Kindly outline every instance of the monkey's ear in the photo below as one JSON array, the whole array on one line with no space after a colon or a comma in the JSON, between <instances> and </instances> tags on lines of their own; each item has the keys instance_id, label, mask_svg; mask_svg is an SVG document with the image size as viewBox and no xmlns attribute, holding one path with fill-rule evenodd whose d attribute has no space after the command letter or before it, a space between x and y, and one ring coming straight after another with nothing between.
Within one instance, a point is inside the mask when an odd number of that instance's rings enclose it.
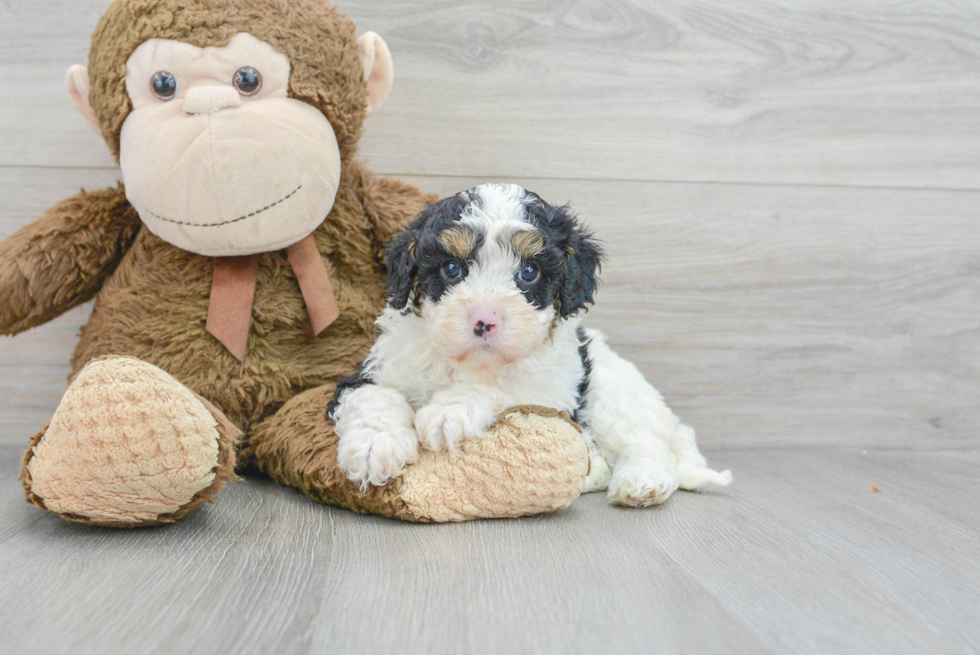
<instances>
[{"instance_id":1,"label":"monkey's ear","mask_svg":"<svg viewBox=\"0 0 980 655\"><path fill-rule=\"evenodd\" d=\"M367 32L357 39L360 59L364 73L368 94L367 114L370 115L379 110L384 103L390 91L393 81L393 64L390 52L383 39L377 34L373 32Z\"/></svg>"},{"instance_id":2,"label":"monkey's ear","mask_svg":"<svg viewBox=\"0 0 980 655\"><path fill-rule=\"evenodd\" d=\"M406 307L414 291L418 268L415 252L418 242L418 232L410 228L391 239L387 249L387 275L386 284L389 294L389 304L392 308L400 310Z\"/></svg>"},{"instance_id":3,"label":"monkey's ear","mask_svg":"<svg viewBox=\"0 0 980 655\"><path fill-rule=\"evenodd\" d=\"M68 70L65 81L68 94L74 106L88 124L96 133L101 135L101 127L94 111L89 102L90 81L87 66L75 65Z\"/></svg>"}]
</instances>

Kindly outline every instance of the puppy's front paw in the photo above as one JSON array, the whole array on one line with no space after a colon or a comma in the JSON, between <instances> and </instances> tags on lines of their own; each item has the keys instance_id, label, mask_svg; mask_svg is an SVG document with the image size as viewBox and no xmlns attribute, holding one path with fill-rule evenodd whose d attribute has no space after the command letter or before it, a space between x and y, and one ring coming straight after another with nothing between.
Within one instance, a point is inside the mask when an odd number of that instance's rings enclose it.
<instances>
[{"instance_id":1,"label":"puppy's front paw","mask_svg":"<svg viewBox=\"0 0 980 655\"><path fill-rule=\"evenodd\" d=\"M368 485L382 486L392 479L403 474L406 466L416 461L418 454L418 440L414 431L406 425L392 424L380 429L369 425L352 426L341 435L338 445L338 465L351 481L359 482L362 493L367 490Z\"/></svg>"},{"instance_id":2,"label":"puppy's front paw","mask_svg":"<svg viewBox=\"0 0 980 655\"><path fill-rule=\"evenodd\" d=\"M625 506L642 507L658 505L666 501L679 485L679 481L676 475L658 465L650 463L641 464L621 461L615 468L608 487L607 496L611 503Z\"/></svg>"},{"instance_id":3,"label":"puppy's front paw","mask_svg":"<svg viewBox=\"0 0 980 655\"><path fill-rule=\"evenodd\" d=\"M438 451L447 448L456 453L465 439L479 438L496 418L491 408L486 403L460 402L445 404L431 404L419 409L415 417L415 425L419 439L423 445L434 451Z\"/></svg>"}]
</instances>

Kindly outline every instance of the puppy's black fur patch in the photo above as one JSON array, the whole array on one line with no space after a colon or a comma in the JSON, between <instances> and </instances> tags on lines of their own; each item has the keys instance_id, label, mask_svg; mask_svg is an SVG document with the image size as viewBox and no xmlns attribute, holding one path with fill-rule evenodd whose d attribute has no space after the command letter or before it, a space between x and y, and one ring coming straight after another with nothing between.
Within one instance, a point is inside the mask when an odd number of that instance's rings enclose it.
<instances>
[{"instance_id":1,"label":"puppy's black fur patch","mask_svg":"<svg viewBox=\"0 0 980 655\"><path fill-rule=\"evenodd\" d=\"M373 380L365 375L365 363L358 367L353 375L341 377L337 385L332 399L327 407L326 413L329 420L335 421L334 413L339 406L340 398L343 393L370 384L374 384Z\"/></svg>"},{"instance_id":2,"label":"puppy's black fur patch","mask_svg":"<svg viewBox=\"0 0 980 655\"><path fill-rule=\"evenodd\" d=\"M523 220L536 227L544 242L543 250L523 263L537 266L541 274L536 282L529 284L517 279L517 285L528 301L540 309L555 305L562 319L573 316L593 303L600 281L598 276L604 256L602 248L590 231L580 225L573 211L567 206L554 206L544 201L536 193L526 191ZM392 239L387 251L387 283L390 307L402 310L411 303L417 310L424 296L436 301L453 285L465 279L469 264L448 252L440 242L439 234L453 227L471 204L483 200L471 190L438 201L427 206L405 231ZM450 280L440 273L442 268L448 261L457 261L464 274L456 280ZM482 238L477 240L476 251L482 244Z\"/></svg>"},{"instance_id":3,"label":"puppy's black fur patch","mask_svg":"<svg viewBox=\"0 0 980 655\"><path fill-rule=\"evenodd\" d=\"M590 231L579 224L577 217L568 205L554 206L544 201L535 193L527 191L526 220L537 228L545 243L544 251L530 261L540 266L543 274L538 289L531 289L534 304L541 308L557 302L560 317L564 319L573 316L593 303L600 281L598 276L604 256L603 249Z\"/></svg>"},{"instance_id":4,"label":"puppy's black fur patch","mask_svg":"<svg viewBox=\"0 0 980 655\"><path fill-rule=\"evenodd\" d=\"M582 327L578 327L576 332L579 342L579 347L578 351L583 367L583 377L579 385L578 392L578 401L577 406L572 414L572 419L577 423L581 424L580 419L581 412L585 407L585 400L589 387L593 364L589 352L589 346L591 342Z\"/></svg>"}]
</instances>

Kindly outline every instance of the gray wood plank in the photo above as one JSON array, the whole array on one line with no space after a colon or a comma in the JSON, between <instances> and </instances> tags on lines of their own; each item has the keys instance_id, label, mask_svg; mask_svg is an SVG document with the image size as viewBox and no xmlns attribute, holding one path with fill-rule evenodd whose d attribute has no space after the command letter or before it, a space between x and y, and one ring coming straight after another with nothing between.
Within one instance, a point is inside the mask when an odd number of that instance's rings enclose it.
<instances>
[{"instance_id":1,"label":"gray wood plank","mask_svg":"<svg viewBox=\"0 0 980 655\"><path fill-rule=\"evenodd\" d=\"M36 433L53 414L64 391L70 368L66 360L59 366L0 365L0 443L26 446L30 436ZM38 349L34 347L30 351Z\"/></svg>"},{"instance_id":2,"label":"gray wood plank","mask_svg":"<svg viewBox=\"0 0 980 655\"><path fill-rule=\"evenodd\" d=\"M385 110L370 122L362 150L378 171L397 174L503 176L972 188L980 186L980 7L969 0L898 3L885 0L828 3L816 0L726 2L719 0L652 2L621 0L599 3L582 1L417 3L408 1L352 0L340 4L366 30L377 30L390 42L396 62L396 86ZM85 60L90 32L108 0L9 0L0 9L0 159L0 165L112 166L105 148L75 115L65 97L62 80L68 66Z\"/></svg>"},{"instance_id":3,"label":"gray wood plank","mask_svg":"<svg viewBox=\"0 0 980 655\"><path fill-rule=\"evenodd\" d=\"M609 256L597 305L585 321L608 332L613 345L642 369L680 414L698 429L702 443L717 446L857 445L897 447L975 447L980 416L975 394L980 378L980 277L976 256L980 249L980 193L966 192L569 181L512 178L555 202L570 201L608 245ZM0 338L0 366L6 366L19 395L0 397L0 440L22 442L59 398L74 333L87 315L84 308L17 339ZM112 184L112 172L9 168L0 180L0 192L13 207L0 221L0 238L79 187ZM403 178L444 195L483 181L475 178ZM39 377L38 365L53 367Z\"/></svg>"},{"instance_id":4,"label":"gray wood plank","mask_svg":"<svg viewBox=\"0 0 980 655\"><path fill-rule=\"evenodd\" d=\"M14 480L19 450L0 446L0 631L10 652L141 653L485 652L544 653L590 652L903 653L971 653L980 647L980 565L976 556L980 495L976 474L980 453L820 451L712 451L710 458L736 471L736 483L728 489L702 494L679 493L660 509L628 510L609 507L601 495L583 496L564 512L528 519L431 526L404 524L315 505L294 492L259 479L230 487L217 503L176 526L154 530L114 531L71 525L22 503ZM868 481L874 480L882 492L869 492Z\"/></svg>"},{"instance_id":5,"label":"gray wood plank","mask_svg":"<svg viewBox=\"0 0 980 655\"><path fill-rule=\"evenodd\" d=\"M645 530L696 582L748 622L775 652L852 653L975 653L980 646L980 562L977 557L980 540L975 505L979 488L977 474L978 453L823 451L725 453L714 456L736 471L736 486L725 509L700 512L683 506L671 517L678 531L662 539L663 530ZM872 493L871 482L882 491Z\"/></svg>"}]
</instances>

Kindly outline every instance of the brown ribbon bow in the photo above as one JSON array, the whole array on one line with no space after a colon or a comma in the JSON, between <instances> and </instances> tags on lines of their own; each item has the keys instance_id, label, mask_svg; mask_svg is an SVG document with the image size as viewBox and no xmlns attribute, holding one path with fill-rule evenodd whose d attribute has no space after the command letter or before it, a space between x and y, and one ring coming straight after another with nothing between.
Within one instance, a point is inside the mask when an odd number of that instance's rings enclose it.
<instances>
[{"instance_id":1,"label":"brown ribbon bow","mask_svg":"<svg viewBox=\"0 0 980 655\"><path fill-rule=\"evenodd\" d=\"M240 361L244 361L251 320L251 313L257 281L259 254L253 255L216 258L206 328L215 337ZM292 267L295 273L312 323L314 334L319 335L339 317L339 309L328 273L311 234L299 242L286 249Z\"/></svg>"}]
</instances>

